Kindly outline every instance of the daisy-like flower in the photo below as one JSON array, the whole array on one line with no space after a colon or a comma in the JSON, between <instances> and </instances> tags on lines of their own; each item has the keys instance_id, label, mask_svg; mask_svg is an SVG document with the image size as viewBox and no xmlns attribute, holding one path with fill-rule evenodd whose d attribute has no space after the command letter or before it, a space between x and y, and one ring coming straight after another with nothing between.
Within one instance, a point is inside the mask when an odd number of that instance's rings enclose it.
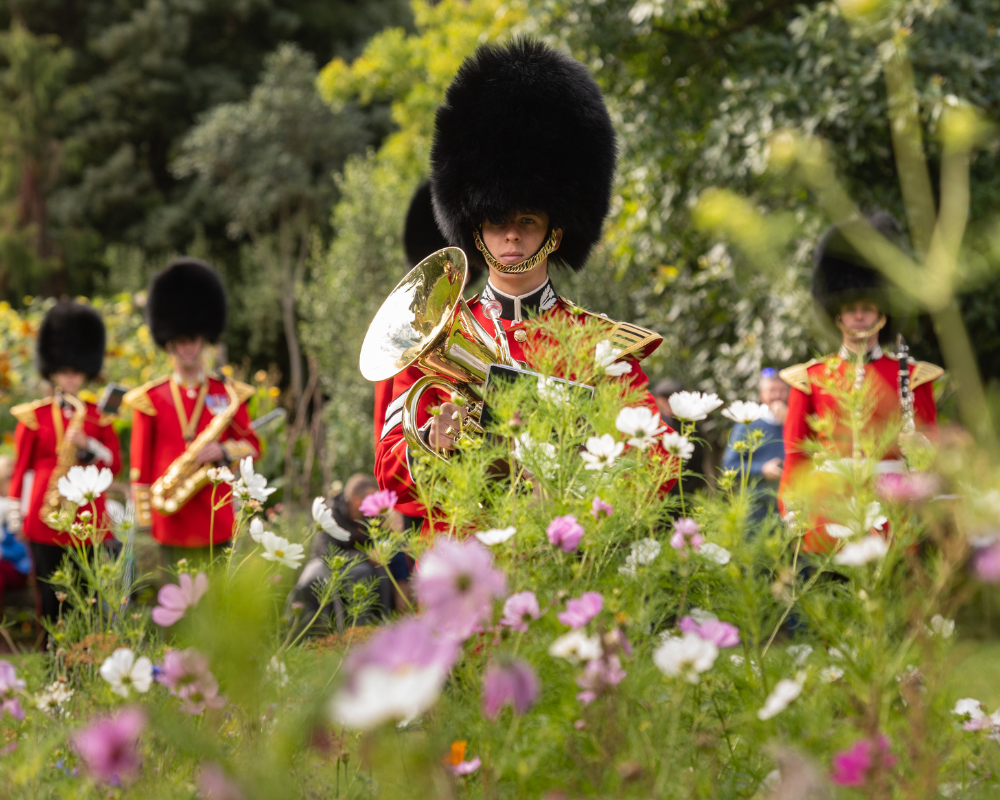
<instances>
[{"instance_id":1,"label":"daisy-like flower","mask_svg":"<svg viewBox=\"0 0 1000 800\"><path fill-rule=\"evenodd\" d=\"M674 521L674 532L671 537L670 542L671 547L677 550L683 550L689 545L694 551L698 551L704 543L704 538L700 533L700 527L696 521L690 518L682 518Z\"/></svg>"},{"instance_id":2,"label":"daisy-like flower","mask_svg":"<svg viewBox=\"0 0 1000 800\"><path fill-rule=\"evenodd\" d=\"M228 466L211 468L207 471L207 475L210 481L216 484L223 483L231 485L236 480L235 476Z\"/></svg>"},{"instance_id":3,"label":"daisy-like flower","mask_svg":"<svg viewBox=\"0 0 1000 800\"><path fill-rule=\"evenodd\" d=\"M598 521L605 517L610 517L613 513L613 507L608 503L604 501L598 496L594 498L592 504L591 515Z\"/></svg>"},{"instance_id":4,"label":"daisy-like flower","mask_svg":"<svg viewBox=\"0 0 1000 800\"><path fill-rule=\"evenodd\" d=\"M820 678L826 683L831 683L837 681L845 674L843 669L834 665L829 665L820 669L819 674Z\"/></svg>"},{"instance_id":5,"label":"daisy-like flower","mask_svg":"<svg viewBox=\"0 0 1000 800\"><path fill-rule=\"evenodd\" d=\"M560 467L557 456L556 446L550 442L535 442L528 433L524 433L514 439L514 458L527 467L534 473L549 479L554 478L556 472Z\"/></svg>"},{"instance_id":6,"label":"daisy-like flower","mask_svg":"<svg viewBox=\"0 0 1000 800\"><path fill-rule=\"evenodd\" d=\"M626 558L625 565L619 568L619 573L631 577L636 577L638 566L652 563L660 553L662 549L660 542L651 538L646 538L632 544L630 553Z\"/></svg>"},{"instance_id":7,"label":"daisy-like flower","mask_svg":"<svg viewBox=\"0 0 1000 800\"><path fill-rule=\"evenodd\" d=\"M389 721L409 722L432 707L439 696L448 672L434 664L418 667L412 667L404 671L393 671L375 664L365 666L354 675L350 687L342 690L335 695L330 706L331 716L336 722L354 730L367 731Z\"/></svg>"},{"instance_id":8,"label":"daisy-like flower","mask_svg":"<svg viewBox=\"0 0 1000 800\"><path fill-rule=\"evenodd\" d=\"M360 510L365 516L370 517L378 516L389 513L394 509L398 499L397 493L391 490L382 490L368 495L363 500L360 506Z\"/></svg>"},{"instance_id":9,"label":"daisy-like flower","mask_svg":"<svg viewBox=\"0 0 1000 800\"><path fill-rule=\"evenodd\" d=\"M311 511L314 522L326 533L335 539L345 542L349 542L351 538L351 534L340 526L334 518L332 512L327 506L323 497L316 497L313 502Z\"/></svg>"},{"instance_id":10,"label":"daisy-like flower","mask_svg":"<svg viewBox=\"0 0 1000 800\"><path fill-rule=\"evenodd\" d=\"M679 677L694 685L700 681L700 674L708 670L713 666L718 655L718 649L715 644L702 638L695 633L684 633L683 636L667 636L653 654L654 663L666 677Z\"/></svg>"},{"instance_id":11,"label":"daisy-like flower","mask_svg":"<svg viewBox=\"0 0 1000 800\"><path fill-rule=\"evenodd\" d=\"M100 781L107 783L125 781L139 770L141 763L137 748L139 738L147 722L145 713L140 708L126 708L113 717L100 719L71 736L71 744L80 756L88 772Z\"/></svg>"},{"instance_id":12,"label":"daisy-like flower","mask_svg":"<svg viewBox=\"0 0 1000 800\"><path fill-rule=\"evenodd\" d=\"M528 590L509 596L503 605L503 616L499 623L509 627L513 630L527 631L529 621L537 620L541 615L539 603L534 592Z\"/></svg>"},{"instance_id":13,"label":"daisy-like flower","mask_svg":"<svg viewBox=\"0 0 1000 800\"><path fill-rule=\"evenodd\" d=\"M61 710L64 705L73 697L74 690L68 687L67 684L59 681L54 681L34 696L35 704L38 709L45 712Z\"/></svg>"},{"instance_id":14,"label":"daisy-like flower","mask_svg":"<svg viewBox=\"0 0 1000 800\"><path fill-rule=\"evenodd\" d=\"M599 635L588 636L581 630L577 629L562 635L552 642L548 651L551 656L565 659L573 663L586 662L600 658L603 651Z\"/></svg>"},{"instance_id":15,"label":"daisy-like flower","mask_svg":"<svg viewBox=\"0 0 1000 800\"><path fill-rule=\"evenodd\" d=\"M715 619L700 621L689 615L682 618L678 624L678 628L684 633L695 633L703 639L711 642L721 649L735 646L740 643L738 628L732 624Z\"/></svg>"},{"instance_id":16,"label":"daisy-like flower","mask_svg":"<svg viewBox=\"0 0 1000 800\"><path fill-rule=\"evenodd\" d=\"M869 780L870 773L878 760L882 769L886 770L898 763L898 758L890 752L888 739L881 734L874 739L860 739L850 748L834 755L832 762L833 767L830 780L839 785L860 787L865 785Z\"/></svg>"},{"instance_id":17,"label":"daisy-like flower","mask_svg":"<svg viewBox=\"0 0 1000 800\"><path fill-rule=\"evenodd\" d=\"M127 648L118 648L103 663L99 671L103 679L109 684L112 691L123 697L127 697L133 688L140 693L144 693L148 691L152 683L153 677L153 665L149 658L141 657L137 659L133 651Z\"/></svg>"},{"instance_id":18,"label":"daisy-like flower","mask_svg":"<svg viewBox=\"0 0 1000 800\"><path fill-rule=\"evenodd\" d=\"M477 539L484 544L490 547L500 544L507 541L517 533L516 527L512 526L502 529L491 529L473 534Z\"/></svg>"},{"instance_id":19,"label":"daisy-like flower","mask_svg":"<svg viewBox=\"0 0 1000 800\"><path fill-rule=\"evenodd\" d=\"M164 585L159 591L158 598L159 605L153 608L151 615L153 622L162 627L170 627L184 617L188 608L195 606L208 590L209 585L208 576L203 572L199 572L193 580L189 574L183 573L179 576L179 585L169 584Z\"/></svg>"},{"instance_id":20,"label":"daisy-like flower","mask_svg":"<svg viewBox=\"0 0 1000 800\"><path fill-rule=\"evenodd\" d=\"M233 485L233 494L243 500L253 499L263 503L277 489L268 487L266 478L254 472L252 457L248 456L241 460L239 465L241 477Z\"/></svg>"},{"instance_id":21,"label":"daisy-like flower","mask_svg":"<svg viewBox=\"0 0 1000 800\"><path fill-rule=\"evenodd\" d=\"M654 412L644 406L624 407L619 413L615 423L617 430L629 436L627 443L640 449L644 449L654 442L655 437L664 432L666 428L662 423L658 412Z\"/></svg>"},{"instance_id":22,"label":"daisy-like flower","mask_svg":"<svg viewBox=\"0 0 1000 800\"><path fill-rule=\"evenodd\" d=\"M734 401L725 409L721 412L723 416L736 423L749 424L761 418L767 410L767 406L762 404L751 401Z\"/></svg>"},{"instance_id":23,"label":"daisy-like flower","mask_svg":"<svg viewBox=\"0 0 1000 800\"><path fill-rule=\"evenodd\" d=\"M848 507L853 519L848 525L832 524L826 524L827 533L837 539L845 539L875 531L882 531L888 520L881 512L881 505L876 501L869 503L863 511L857 506L855 500L851 500Z\"/></svg>"},{"instance_id":24,"label":"daisy-like flower","mask_svg":"<svg viewBox=\"0 0 1000 800\"><path fill-rule=\"evenodd\" d=\"M664 449L672 456L686 460L690 459L694 452L695 446L687 437L679 433L671 431L664 434L662 438Z\"/></svg>"},{"instance_id":25,"label":"daisy-like flower","mask_svg":"<svg viewBox=\"0 0 1000 800\"><path fill-rule=\"evenodd\" d=\"M261 543L263 536L267 533L264 529L263 523L261 519L255 517L250 521L249 534L252 540L257 543Z\"/></svg>"},{"instance_id":26,"label":"daisy-like flower","mask_svg":"<svg viewBox=\"0 0 1000 800\"><path fill-rule=\"evenodd\" d=\"M721 566L728 564L731 558L730 552L721 546L711 542L704 542L697 550L698 554L705 559Z\"/></svg>"},{"instance_id":27,"label":"daisy-like flower","mask_svg":"<svg viewBox=\"0 0 1000 800\"><path fill-rule=\"evenodd\" d=\"M573 552L577 547L584 533L584 529L577 521L575 516L571 515L554 518L547 528L546 533L550 543L567 553Z\"/></svg>"},{"instance_id":28,"label":"daisy-like flower","mask_svg":"<svg viewBox=\"0 0 1000 800\"><path fill-rule=\"evenodd\" d=\"M24 690L26 684L24 680L17 677L16 668L8 661L0 659L0 720L6 712L16 719L22 721L25 717L25 713L15 693Z\"/></svg>"},{"instance_id":29,"label":"daisy-like flower","mask_svg":"<svg viewBox=\"0 0 1000 800\"><path fill-rule=\"evenodd\" d=\"M574 629L582 628L603 609L603 598L601 594L596 592L584 592L580 598L568 599L566 611L557 614L558 621Z\"/></svg>"},{"instance_id":30,"label":"daisy-like flower","mask_svg":"<svg viewBox=\"0 0 1000 800\"><path fill-rule=\"evenodd\" d=\"M928 630L931 634L939 636L943 638L949 638L954 634L955 628L955 621L950 619L944 618L941 614L936 614L931 617Z\"/></svg>"},{"instance_id":31,"label":"daisy-like flower","mask_svg":"<svg viewBox=\"0 0 1000 800\"><path fill-rule=\"evenodd\" d=\"M874 535L869 535L856 542L849 543L843 546L834 557L834 564L846 566L863 566L874 561L881 560L888 553L888 545L881 537Z\"/></svg>"},{"instance_id":32,"label":"daisy-like flower","mask_svg":"<svg viewBox=\"0 0 1000 800\"><path fill-rule=\"evenodd\" d=\"M769 720L786 709L801 693L804 685L805 673L800 672L795 679L780 679L765 701L764 705L758 710L757 715L760 720Z\"/></svg>"},{"instance_id":33,"label":"daisy-like flower","mask_svg":"<svg viewBox=\"0 0 1000 800\"><path fill-rule=\"evenodd\" d=\"M519 716L528 711L537 699L540 689L538 679L529 664L519 659L507 662L490 661L484 673L482 705L484 715L489 719L496 720L504 706L509 704Z\"/></svg>"},{"instance_id":34,"label":"daisy-like flower","mask_svg":"<svg viewBox=\"0 0 1000 800\"><path fill-rule=\"evenodd\" d=\"M544 376L539 376L537 382L537 388L539 396L542 400L552 403L558 406L564 406L570 403L570 387L566 382L558 379Z\"/></svg>"},{"instance_id":35,"label":"daisy-like flower","mask_svg":"<svg viewBox=\"0 0 1000 800\"><path fill-rule=\"evenodd\" d=\"M723 401L714 393L707 393L683 391L670 395L668 400L673 416L686 421L699 421L705 419L709 414L723 405Z\"/></svg>"},{"instance_id":36,"label":"daisy-like flower","mask_svg":"<svg viewBox=\"0 0 1000 800\"><path fill-rule=\"evenodd\" d=\"M454 741L451 745L450 752L443 760L444 765L456 776L462 776L471 774L477 770L481 766L482 762L480 757L476 757L470 760L465 759L467 741Z\"/></svg>"},{"instance_id":37,"label":"daisy-like flower","mask_svg":"<svg viewBox=\"0 0 1000 800\"><path fill-rule=\"evenodd\" d=\"M786 650L786 654L792 657L797 666L803 666L806 662L813 651L813 647L807 644L798 644L789 646Z\"/></svg>"},{"instance_id":38,"label":"daisy-like flower","mask_svg":"<svg viewBox=\"0 0 1000 800\"><path fill-rule=\"evenodd\" d=\"M580 454L582 459L586 462L585 470L600 470L611 466L624 449L624 443L615 441L614 437L608 433L598 437L589 437L586 442L586 450Z\"/></svg>"},{"instance_id":39,"label":"daisy-like flower","mask_svg":"<svg viewBox=\"0 0 1000 800\"><path fill-rule=\"evenodd\" d=\"M134 529L135 511L134 503L130 497L124 505L108 500L106 507L106 511L113 532L117 539L123 542L127 540L130 533Z\"/></svg>"},{"instance_id":40,"label":"daisy-like flower","mask_svg":"<svg viewBox=\"0 0 1000 800\"><path fill-rule=\"evenodd\" d=\"M303 545L296 543L290 543L287 539L266 531L261 536L260 543L264 550L262 556L265 560L274 561L293 569L297 569L305 558Z\"/></svg>"},{"instance_id":41,"label":"daisy-like flower","mask_svg":"<svg viewBox=\"0 0 1000 800\"><path fill-rule=\"evenodd\" d=\"M78 506L89 504L98 498L111 485L114 476L110 469L104 468L99 469L94 465L89 465L85 467L77 466L71 467L67 473L58 480L57 487L60 494L70 502Z\"/></svg>"},{"instance_id":42,"label":"daisy-like flower","mask_svg":"<svg viewBox=\"0 0 1000 800\"><path fill-rule=\"evenodd\" d=\"M597 343L595 350L595 361L598 369L608 376L620 376L629 373L633 366L627 361L616 361L623 352L620 348L614 348L609 340L603 340Z\"/></svg>"}]
</instances>

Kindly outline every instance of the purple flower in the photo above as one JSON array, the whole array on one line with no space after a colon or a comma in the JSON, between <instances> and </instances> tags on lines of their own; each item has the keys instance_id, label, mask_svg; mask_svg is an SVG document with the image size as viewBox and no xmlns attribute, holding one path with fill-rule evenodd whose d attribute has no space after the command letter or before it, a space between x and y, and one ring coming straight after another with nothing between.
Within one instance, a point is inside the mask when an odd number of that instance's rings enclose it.
<instances>
[{"instance_id":1,"label":"purple flower","mask_svg":"<svg viewBox=\"0 0 1000 800\"><path fill-rule=\"evenodd\" d=\"M217 681L210 671L207 658L192 647L182 651L175 650L166 654L157 680L168 688L171 694L185 701L180 710L191 715L199 715L207 708L221 708L226 702L225 697L218 695L219 688Z\"/></svg>"},{"instance_id":2,"label":"purple flower","mask_svg":"<svg viewBox=\"0 0 1000 800\"><path fill-rule=\"evenodd\" d=\"M537 699L539 692L539 681L531 668L525 661L515 660L506 663L490 662L485 670L482 706L484 715L493 720L497 719L504 705L511 704L517 714L525 714Z\"/></svg>"},{"instance_id":3,"label":"purple flower","mask_svg":"<svg viewBox=\"0 0 1000 800\"><path fill-rule=\"evenodd\" d=\"M383 490L371 494L364 498L360 506L360 510L365 516L370 517L378 516L392 511L398 501L398 496L395 491L387 490Z\"/></svg>"},{"instance_id":4,"label":"purple flower","mask_svg":"<svg viewBox=\"0 0 1000 800\"><path fill-rule=\"evenodd\" d=\"M1000 538L985 547L976 551L973 561L975 572L979 580L985 583L1000 583Z\"/></svg>"},{"instance_id":5,"label":"purple flower","mask_svg":"<svg viewBox=\"0 0 1000 800\"><path fill-rule=\"evenodd\" d=\"M931 497L939 488L939 481L936 475L925 473L887 473L877 477L876 484L876 490L881 499L889 502L900 503L919 503Z\"/></svg>"},{"instance_id":6,"label":"purple flower","mask_svg":"<svg viewBox=\"0 0 1000 800\"><path fill-rule=\"evenodd\" d=\"M703 639L711 642L720 648L732 647L740 644L740 640L738 628L729 623L714 619L707 619L699 623L690 616L684 616L678 624L678 628L685 633L695 633Z\"/></svg>"},{"instance_id":7,"label":"purple flower","mask_svg":"<svg viewBox=\"0 0 1000 800\"><path fill-rule=\"evenodd\" d=\"M528 590L510 596L503 605L503 617L500 621L501 625L505 625L517 631L526 631L528 627L527 622L540 618L540 610L538 601L534 592Z\"/></svg>"},{"instance_id":8,"label":"purple flower","mask_svg":"<svg viewBox=\"0 0 1000 800\"><path fill-rule=\"evenodd\" d=\"M690 518L682 518L674 521L674 533L671 537L670 542L671 547L677 550L683 550L687 544L697 552L704 542L704 538L700 533L700 527L697 522Z\"/></svg>"},{"instance_id":9,"label":"purple flower","mask_svg":"<svg viewBox=\"0 0 1000 800\"><path fill-rule=\"evenodd\" d=\"M15 666L6 660L0 660L0 699L16 691L23 690L26 685L24 680L17 678Z\"/></svg>"},{"instance_id":10,"label":"purple flower","mask_svg":"<svg viewBox=\"0 0 1000 800\"><path fill-rule=\"evenodd\" d=\"M592 505L591 513L594 518L599 521L604 517L610 517L613 513L613 507L598 496L594 498Z\"/></svg>"},{"instance_id":11,"label":"purple flower","mask_svg":"<svg viewBox=\"0 0 1000 800\"><path fill-rule=\"evenodd\" d=\"M833 758L833 768L830 779L839 785L859 787L865 785L870 771L876 766L876 758L882 768L890 768L899 761L889 750L889 743L886 737L880 734L875 740L867 739L860 739L850 748L836 754Z\"/></svg>"},{"instance_id":12,"label":"purple flower","mask_svg":"<svg viewBox=\"0 0 1000 800\"><path fill-rule=\"evenodd\" d=\"M215 763L208 763L202 769L198 777L198 784L201 795L206 800L244 800L245 796L239 787L227 774L222 767Z\"/></svg>"},{"instance_id":13,"label":"purple flower","mask_svg":"<svg viewBox=\"0 0 1000 800\"><path fill-rule=\"evenodd\" d=\"M159 605L154 608L151 613L152 620L161 627L171 626L183 618L188 608L195 606L208 590L208 578L205 573L199 572L193 581L190 575L184 573L179 576L179 585L169 584L164 585L159 591L158 596Z\"/></svg>"},{"instance_id":14,"label":"purple flower","mask_svg":"<svg viewBox=\"0 0 1000 800\"><path fill-rule=\"evenodd\" d=\"M607 687L619 684L627 674L622 667L618 655L610 655L605 658L597 659L588 662L582 675L577 678L576 683L583 691L577 695L577 699L587 705L595 699Z\"/></svg>"},{"instance_id":15,"label":"purple flower","mask_svg":"<svg viewBox=\"0 0 1000 800\"><path fill-rule=\"evenodd\" d=\"M25 713L17 698L10 698L0 702L0 719L6 713L10 714L13 718L19 721L23 721L25 717Z\"/></svg>"},{"instance_id":16,"label":"purple flower","mask_svg":"<svg viewBox=\"0 0 1000 800\"><path fill-rule=\"evenodd\" d=\"M567 601L567 609L557 615L558 620L564 624L574 629L582 628L601 611L603 604L603 599L601 594L594 592L584 592L579 599L574 598Z\"/></svg>"},{"instance_id":17,"label":"purple flower","mask_svg":"<svg viewBox=\"0 0 1000 800\"><path fill-rule=\"evenodd\" d=\"M368 666L378 666L391 671L403 671L415 667L439 666L445 673L453 666L460 654L459 643L452 637L440 635L425 617L410 617L382 628L360 648L352 649L345 664L348 674L352 677Z\"/></svg>"},{"instance_id":18,"label":"purple flower","mask_svg":"<svg viewBox=\"0 0 1000 800\"><path fill-rule=\"evenodd\" d=\"M482 762L480 757L477 756L472 759L467 761L462 761L457 764L448 767L455 776L462 776L472 774L481 766Z\"/></svg>"},{"instance_id":19,"label":"purple flower","mask_svg":"<svg viewBox=\"0 0 1000 800\"><path fill-rule=\"evenodd\" d=\"M449 539L439 539L433 547L425 553L418 563L415 581L417 597L428 619L442 631L465 640L482 620L491 613L493 598L504 595L506 583L502 573L493 568L493 560L490 551L476 540L460 542Z\"/></svg>"},{"instance_id":20,"label":"purple flower","mask_svg":"<svg viewBox=\"0 0 1000 800\"><path fill-rule=\"evenodd\" d=\"M112 717L99 719L89 726L72 735L71 744L80 756L90 774L96 779L103 782L114 782L129 778L138 770L140 764L137 748L139 737L146 725L146 715L139 707L128 707Z\"/></svg>"},{"instance_id":21,"label":"purple flower","mask_svg":"<svg viewBox=\"0 0 1000 800\"><path fill-rule=\"evenodd\" d=\"M554 518L547 528L546 532L550 543L567 553L572 552L576 549L584 533L584 529L577 521L576 517L572 515Z\"/></svg>"}]
</instances>

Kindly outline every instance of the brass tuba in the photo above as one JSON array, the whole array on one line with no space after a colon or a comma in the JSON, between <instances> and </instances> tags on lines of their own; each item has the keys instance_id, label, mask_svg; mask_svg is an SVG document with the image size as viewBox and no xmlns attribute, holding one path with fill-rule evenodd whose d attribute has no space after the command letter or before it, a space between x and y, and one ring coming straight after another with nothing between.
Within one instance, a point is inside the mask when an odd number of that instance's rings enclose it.
<instances>
[{"instance_id":1,"label":"brass tuba","mask_svg":"<svg viewBox=\"0 0 1000 800\"><path fill-rule=\"evenodd\" d=\"M520 367L512 358L499 316L499 303L486 311L493 318L496 335L492 337L475 318L462 296L468 272L467 257L460 248L448 247L434 253L417 264L402 280L384 302L369 327L361 350L360 369L365 378L374 382L385 380L414 365L426 373L410 388L403 406L403 433L410 446L443 458L420 437L415 415L423 393L435 386L458 397L470 415L463 425L463 432L482 433L483 390L489 367L494 364Z\"/></svg>"}]
</instances>

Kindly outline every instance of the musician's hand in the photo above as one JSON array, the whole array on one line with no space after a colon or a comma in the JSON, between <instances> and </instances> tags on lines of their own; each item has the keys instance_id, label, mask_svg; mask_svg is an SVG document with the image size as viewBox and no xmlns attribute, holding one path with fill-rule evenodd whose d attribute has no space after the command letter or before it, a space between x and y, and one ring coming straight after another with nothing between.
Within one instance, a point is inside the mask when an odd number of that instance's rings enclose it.
<instances>
[{"instance_id":1,"label":"musician's hand","mask_svg":"<svg viewBox=\"0 0 1000 800\"><path fill-rule=\"evenodd\" d=\"M428 442L431 447L438 450L455 450L455 440L461 428L460 420L464 421L468 416L466 409L451 403L445 403L440 406L440 414L432 418L429 429Z\"/></svg>"},{"instance_id":2,"label":"musician's hand","mask_svg":"<svg viewBox=\"0 0 1000 800\"><path fill-rule=\"evenodd\" d=\"M787 415L788 407L786 402L779 399L769 404L769 408L779 424L784 424Z\"/></svg>"},{"instance_id":3,"label":"musician's hand","mask_svg":"<svg viewBox=\"0 0 1000 800\"><path fill-rule=\"evenodd\" d=\"M76 429L69 438L79 449L86 450L89 446L88 438L85 432L81 429Z\"/></svg>"},{"instance_id":4,"label":"musician's hand","mask_svg":"<svg viewBox=\"0 0 1000 800\"><path fill-rule=\"evenodd\" d=\"M197 454L196 459L197 463L201 464L208 463L216 463L223 460L225 456L222 446L217 442L212 442L207 445Z\"/></svg>"},{"instance_id":5,"label":"musician's hand","mask_svg":"<svg viewBox=\"0 0 1000 800\"><path fill-rule=\"evenodd\" d=\"M783 459L775 457L765 462L761 468L763 477L767 480L772 481L780 480L783 470Z\"/></svg>"}]
</instances>

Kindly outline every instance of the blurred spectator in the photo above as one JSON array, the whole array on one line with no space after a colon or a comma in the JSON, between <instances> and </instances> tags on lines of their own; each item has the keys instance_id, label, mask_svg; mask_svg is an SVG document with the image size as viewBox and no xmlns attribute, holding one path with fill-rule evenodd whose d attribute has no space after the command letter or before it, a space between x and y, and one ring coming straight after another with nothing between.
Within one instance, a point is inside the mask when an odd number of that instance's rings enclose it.
<instances>
[{"instance_id":1,"label":"blurred spectator","mask_svg":"<svg viewBox=\"0 0 1000 800\"><path fill-rule=\"evenodd\" d=\"M8 531L6 520L10 501L7 495L13 467L13 460L4 454L0 459L0 609L2 609L5 591L26 587L32 566L31 559L25 544Z\"/></svg>"},{"instance_id":2,"label":"blurred spectator","mask_svg":"<svg viewBox=\"0 0 1000 800\"><path fill-rule=\"evenodd\" d=\"M776 495L784 464L785 452L782 430L787 410L789 387L772 367L762 370L759 390L761 403L767 407L764 417L749 424L737 423L731 433L722 460L722 468L740 471L746 463L750 461L748 491L752 493L752 508L750 520L755 525L760 523L769 512L777 510ZM762 439L750 458L748 447L737 449L738 442L750 442L753 433L760 430Z\"/></svg>"},{"instance_id":3,"label":"blurred spectator","mask_svg":"<svg viewBox=\"0 0 1000 800\"><path fill-rule=\"evenodd\" d=\"M669 378L663 378L656 383L651 390L659 411L662 422L674 430L679 431L680 423L673 415L669 402L670 395L684 391L683 385L675 379ZM692 457L685 462L685 470L695 473L684 477L682 481L682 487L685 498L693 497L694 492L705 488L705 456L704 445L697 440Z\"/></svg>"},{"instance_id":4,"label":"blurred spectator","mask_svg":"<svg viewBox=\"0 0 1000 800\"><path fill-rule=\"evenodd\" d=\"M363 551L369 542L369 521L360 510L363 499L379 490L374 476L358 473L349 479L341 492L326 501L338 530L339 539L321 529L315 535L309 560L305 565L297 583L288 598L288 609L298 611L299 624L307 624L320 608L317 593L332 573L326 561L332 555L346 558L346 579L340 596L334 596L328 606L324 608L315 625L316 632L343 630L349 621L350 611L345 605L344 598L349 597L355 584L378 579L378 601L376 606L359 616L357 624L369 624L406 604L403 598L399 597L384 568L373 563ZM407 592L410 569L405 554L399 552L390 560L389 571L403 592Z\"/></svg>"}]
</instances>

